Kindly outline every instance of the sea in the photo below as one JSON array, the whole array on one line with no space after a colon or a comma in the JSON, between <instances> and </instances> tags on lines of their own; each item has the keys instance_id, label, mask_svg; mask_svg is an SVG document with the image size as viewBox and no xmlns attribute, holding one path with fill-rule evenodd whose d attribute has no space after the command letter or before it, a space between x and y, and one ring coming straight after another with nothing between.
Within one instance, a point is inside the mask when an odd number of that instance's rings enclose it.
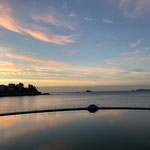
<instances>
[{"instance_id":1,"label":"sea","mask_svg":"<svg viewBox=\"0 0 150 150\"><path fill-rule=\"evenodd\" d=\"M150 111L146 110L100 110L95 113L91 113L85 110L83 111L52 112L30 114L6 116L0 116L0 150L70 150L81 150L85 149L89 150L97 149L110 150L108 149L123 150L142 150L150 150ZM67 108L84 107L93 104L99 106L138 107L150 107L150 91L102 91L100 92L66 92L62 93L56 92L49 95L14 97L0 97L0 113L34 110L52 109L59 108Z\"/></svg>"}]
</instances>

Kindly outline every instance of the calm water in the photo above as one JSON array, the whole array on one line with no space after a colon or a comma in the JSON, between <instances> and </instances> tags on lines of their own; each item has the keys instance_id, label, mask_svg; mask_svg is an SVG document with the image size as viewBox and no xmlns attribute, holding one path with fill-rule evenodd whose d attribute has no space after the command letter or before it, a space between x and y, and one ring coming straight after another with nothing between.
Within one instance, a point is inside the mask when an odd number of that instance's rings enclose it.
<instances>
[{"instance_id":1,"label":"calm water","mask_svg":"<svg viewBox=\"0 0 150 150\"><path fill-rule=\"evenodd\" d=\"M34 96L14 97L10 97L0 98L0 113L9 112L19 111L30 110L40 109L55 108L55 107L60 108L65 107L69 107L86 106L92 103L99 105L106 106L144 106L149 107L150 105L150 92L94 92L90 93L82 92L80 93L57 93L52 95Z\"/></svg>"},{"instance_id":2,"label":"calm water","mask_svg":"<svg viewBox=\"0 0 150 150\"><path fill-rule=\"evenodd\" d=\"M150 116L150 111L121 111L117 110L109 111L100 110L93 114L86 111L47 113L43 113L23 115L11 116L0 117L0 150L71 150L98 149L107 150L111 149L118 150L135 150L149 150L150 148ZM0 98L0 111L5 112L36 109L41 109L59 107L85 106L94 103L98 105L113 106L150 106L150 92L95 92L93 93L59 93L52 95L43 96L25 97L11 97Z\"/></svg>"},{"instance_id":3,"label":"calm water","mask_svg":"<svg viewBox=\"0 0 150 150\"><path fill-rule=\"evenodd\" d=\"M23 115L4 117L0 117L0 150L85 150L83 149L89 150L93 149L112 150L149 150L150 148L150 129L149 131L150 123L150 118L149 120L150 112L148 111L99 111L94 114L90 114L89 112L85 111L79 111L75 112L66 112L50 113Z\"/></svg>"}]
</instances>

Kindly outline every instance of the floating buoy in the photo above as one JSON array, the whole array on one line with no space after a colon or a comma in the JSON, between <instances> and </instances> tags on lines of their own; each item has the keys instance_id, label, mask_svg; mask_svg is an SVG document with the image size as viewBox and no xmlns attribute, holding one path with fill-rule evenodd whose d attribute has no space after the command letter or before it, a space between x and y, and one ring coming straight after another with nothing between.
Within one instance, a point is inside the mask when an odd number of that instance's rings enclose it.
<instances>
[{"instance_id":1,"label":"floating buoy","mask_svg":"<svg viewBox=\"0 0 150 150\"><path fill-rule=\"evenodd\" d=\"M87 110L91 113L96 113L94 112L98 111L99 107L94 104L90 104L87 108Z\"/></svg>"}]
</instances>

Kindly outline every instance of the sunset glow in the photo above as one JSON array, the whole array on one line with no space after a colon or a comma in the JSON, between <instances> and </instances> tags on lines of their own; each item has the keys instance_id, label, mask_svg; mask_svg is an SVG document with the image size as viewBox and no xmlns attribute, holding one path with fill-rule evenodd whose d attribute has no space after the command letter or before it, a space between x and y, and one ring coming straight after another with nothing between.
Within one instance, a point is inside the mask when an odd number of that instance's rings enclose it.
<instances>
[{"instance_id":1,"label":"sunset glow","mask_svg":"<svg viewBox=\"0 0 150 150\"><path fill-rule=\"evenodd\" d=\"M37 86L89 86L138 85L146 85L150 83L150 41L150 29L149 31L150 21L148 18L150 14L150 0L113 0L109 1L97 0L92 1L82 0L72 1L74 0L47 0L43 1L39 0L12 0L0 0L0 84L7 84L11 82L17 83L22 81L26 84L33 83Z\"/></svg>"}]
</instances>

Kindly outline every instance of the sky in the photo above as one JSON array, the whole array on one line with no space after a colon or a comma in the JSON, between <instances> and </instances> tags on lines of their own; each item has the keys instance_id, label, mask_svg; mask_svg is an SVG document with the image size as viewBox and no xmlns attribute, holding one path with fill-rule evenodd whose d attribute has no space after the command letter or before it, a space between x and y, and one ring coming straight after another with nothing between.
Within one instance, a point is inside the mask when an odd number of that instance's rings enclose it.
<instances>
[{"instance_id":1,"label":"sky","mask_svg":"<svg viewBox=\"0 0 150 150\"><path fill-rule=\"evenodd\" d=\"M39 87L56 86L121 86L150 85L150 28L150 0L91 0L35 0L0 0L0 84L17 83L22 82L26 84L31 83Z\"/></svg>"}]
</instances>

